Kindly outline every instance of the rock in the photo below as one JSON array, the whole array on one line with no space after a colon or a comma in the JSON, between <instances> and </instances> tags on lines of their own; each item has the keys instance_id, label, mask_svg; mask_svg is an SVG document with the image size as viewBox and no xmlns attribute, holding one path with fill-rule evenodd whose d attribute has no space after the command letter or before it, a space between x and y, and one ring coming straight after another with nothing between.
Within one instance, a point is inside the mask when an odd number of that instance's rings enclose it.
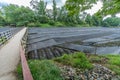
<instances>
[{"instance_id":1,"label":"rock","mask_svg":"<svg viewBox=\"0 0 120 80\"><path fill-rule=\"evenodd\" d=\"M107 68L99 64L93 64L94 68L90 70L88 70L82 71L81 69L70 67L72 66L66 66L64 65L60 66L58 65L62 72L62 76L64 77L64 80L120 80L120 76L115 76L114 72L113 72Z\"/></svg>"}]
</instances>

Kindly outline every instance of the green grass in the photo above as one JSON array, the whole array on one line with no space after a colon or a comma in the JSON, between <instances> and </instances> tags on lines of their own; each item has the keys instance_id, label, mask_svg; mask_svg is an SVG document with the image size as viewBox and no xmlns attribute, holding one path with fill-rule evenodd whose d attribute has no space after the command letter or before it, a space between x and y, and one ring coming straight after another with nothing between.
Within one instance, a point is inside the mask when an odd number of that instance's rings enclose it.
<instances>
[{"instance_id":1,"label":"green grass","mask_svg":"<svg viewBox=\"0 0 120 80\"><path fill-rule=\"evenodd\" d=\"M17 68L17 74L18 80L23 80L22 69L21 65L19 64Z\"/></svg>"},{"instance_id":2,"label":"green grass","mask_svg":"<svg viewBox=\"0 0 120 80\"><path fill-rule=\"evenodd\" d=\"M106 57L110 59L108 63L112 65L120 66L120 55L107 55Z\"/></svg>"},{"instance_id":3,"label":"green grass","mask_svg":"<svg viewBox=\"0 0 120 80\"><path fill-rule=\"evenodd\" d=\"M102 63L106 63L108 60L108 58L104 56L100 55L90 55L88 58L91 63L97 63L101 64Z\"/></svg>"},{"instance_id":4,"label":"green grass","mask_svg":"<svg viewBox=\"0 0 120 80\"><path fill-rule=\"evenodd\" d=\"M116 73L116 74L120 75L120 55L90 55L90 57L88 57L89 61L93 63L98 63L103 65L107 67Z\"/></svg>"},{"instance_id":5,"label":"green grass","mask_svg":"<svg viewBox=\"0 0 120 80\"><path fill-rule=\"evenodd\" d=\"M35 80L63 80L61 76L61 72L59 68L52 62L54 61L45 60L39 61L41 60L32 60L28 61L28 62L32 75L34 79ZM22 73L21 69L22 71L21 67L18 67L17 72L18 70L18 73L19 77L18 75L19 80L22 80L22 75L21 77Z\"/></svg>"},{"instance_id":6,"label":"green grass","mask_svg":"<svg viewBox=\"0 0 120 80\"><path fill-rule=\"evenodd\" d=\"M92 65L86 57L84 53L80 52L75 53L70 55L65 54L61 57L55 58L54 61L67 65L73 66L74 67L79 68L84 70L85 69L91 69L92 67Z\"/></svg>"},{"instance_id":7,"label":"green grass","mask_svg":"<svg viewBox=\"0 0 120 80\"><path fill-rule=\"evenodd\" d=\"M78 68L85 70L83 69L88 69L92 68L92 64L90 63L89 62L84 53L78 52L79 53L75 53L70 55L65 54L61 57L56 58L52 60L29 60L28 62L32 75L34 79L35 80L63 80L62 75L61 77L61 72L59 68L59 67L56 66L55 62L57 62L61 63L65 65L68 65ZM18 71L18 76L19 80L23 80L22 71L21 66L18 66L17 73Z\"/></svg>"},{"instance_id":8,"label":"green grass","mask_svg":"<svg viewBox=\"0 0 120 80\"><path fill-rule=\"evenodd\" d=\"M31 72L33 76L34 80L62 80L62 77L60 75L61 73L58 67L51 61L45 60L42 61L36 60L32 61L29 61L29 65L31 70Z\"/></svg>"},{"instance_id":9,"label":"green grass","mask_svg":"<svg viewBox=\"0 0 120 80\"><path fill-rule=\"evenodd\" d=\"M106 55L107 58L109 58L109 60L107 64L105 65L112 70L119 75L120 75L120 55Z\"/></svg>"},{"instance_id":10,"label":"green grass","mask_svg":"<svg viewBox=\"0 0 120 80\"><path fill-rule=\"evenodd\" d=\"M1 37L0 39L0 43L5 42L7 40L6 37Z\"/></svg>"}]
</instances>

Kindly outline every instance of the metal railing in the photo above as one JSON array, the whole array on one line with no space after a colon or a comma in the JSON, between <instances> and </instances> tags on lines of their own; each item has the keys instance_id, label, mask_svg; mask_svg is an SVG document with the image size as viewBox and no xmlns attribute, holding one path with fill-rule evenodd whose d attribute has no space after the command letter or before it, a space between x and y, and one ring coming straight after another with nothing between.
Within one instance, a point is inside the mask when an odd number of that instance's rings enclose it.
<instances>
[{"instance_id":1,"label":"metal railing","mask_svg":"<svg viewBox=\"0 0 120 80\"><path fill-rule=\"evenodd\" d=\"M12 35L11 30L6 30L8 31L0 32L0 46L6 42L6 41L10 39Z\"/></svg>"},{"instance_id":2,"label":"metal railing","mask_svg":"<svg viewBox=\"0 0 120 80\"><path fill-rule=\"evenodd\" d=\"M0 33L0 46L1 46L6 42L19 31L23 28L14 28L1 32Z\"/></svg>"}]
</instances>

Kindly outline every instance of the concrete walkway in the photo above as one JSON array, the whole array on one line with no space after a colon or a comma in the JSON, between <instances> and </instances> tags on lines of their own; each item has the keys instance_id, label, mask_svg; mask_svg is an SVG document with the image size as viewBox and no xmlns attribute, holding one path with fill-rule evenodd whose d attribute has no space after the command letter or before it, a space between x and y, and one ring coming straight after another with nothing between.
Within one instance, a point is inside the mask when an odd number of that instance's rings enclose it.
<instances>
[{"instance_id":1,"label":"concrete walkway","mask_svg":"<svg viewBox=\"0 0 120 80\"><path fill-rule=\"evenodd\" d=\"M14 36L5 46L0 49L0 80L17 80L16 74L15 70L16 72L16 68L20 60L20 43L22 42L20 42L26 30L26 28L23 29Z\"/></svg>"}]
</instances>

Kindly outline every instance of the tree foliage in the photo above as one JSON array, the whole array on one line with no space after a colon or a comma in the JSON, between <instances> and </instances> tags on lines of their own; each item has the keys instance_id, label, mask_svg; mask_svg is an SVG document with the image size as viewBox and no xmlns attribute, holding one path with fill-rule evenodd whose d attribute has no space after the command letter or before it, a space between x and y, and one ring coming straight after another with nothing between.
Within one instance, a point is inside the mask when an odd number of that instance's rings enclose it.
<instances>
[{"instance_id":1,"label":"tree foliage","mask_svg":"<svg viewBox=\"0 0 120 80\"><path fill-rule=\"evenodd\" d=\"M103 5L102 9L98 11L98 14L101 15L105 16L111 14L109 15L113 15L116 14L120 12L120 0L102 0L103 4Z\"/></svg>"},{"instance_id":2,"label":"tree foliage","mask_svg":"<svg viewBox=\"0 0 120 80\"><path fill-rule=\"evenodd\" d=\"M43 23L47 23L48 21L48 17L46 15L46 10L47 2L46 4L43 0L37 1L39 0L33 0L29 3L31 3L31 5L35 11L36 21Z\"/></svg>"},{"instance_id":3,"label":"tree foliage","mask_svg":"<svg viewBox=\"0 0 120 80\"><path fill-rule=\"evenodd\" d=\"M101 16L93 15L92 16L89 14L87 15L85 20L88 25L89 23L89 26L101 26L102 24L102 17Z\"/></svg>"},{"instance_id":4,"label":"tree foliage","mask_svg":"<svg viewBox=\"0 0 120 80\"><path fill-rule=\"evenodd\" d=\"M120 18L116 17L108 17L110 18L106 18L103 22L103 26L106 27L114 26L115 27L120 26Z\"/></svg>"},{"instance_id":5,"label":"tree foliage","mask_svg":"<svg viewBox=\"0 0 120 80\"><path fill-rule=\"evenodd\" d=\"M47 2L46 2L43 0L33 0L29 3L31 3L32 9L31 9L27 7L20 6L12 4L5 6L2 7L2 9L0 9L0 26L3 25L9 25L13 24L17 26L29 26L33 27L36 26L40 26L40 27L45 25L50 26L74 26L78 25L87 26L119 26L119 19L117 19L114 15L120 12L120 0L101 0L103 3L103 7L98 12L93 15L89 15L88 13L85 13L85 10L89 9L99 0L67 0L65 4L61 7L57 7L57 3L56 0L51 0L52 5L52 9L47 9ZM105 16L109 14L113 16L104 20L103 21L104 17Z\"/></svg>"},{"instance_id":6,"label":"tree foliage","mask_svg":"<svg viewBox=\"0 0 120 80\"><path fill-rule=\"evenodd\" d=\"M0 9L0 26L6 25L5 24L5 20L2 14L2 11Z\"/></svg>"},{"instance_id":7,"label":"tree foliage","mask_svg":"<svg viewBox=\"0 0 120 80\"><path fill-rule=\"evenodd\" d=\"M81 12L87 10L85 9L89 9L93 6L94 2L95 4L97 0L67 0L65 5L66 5L67 10L68 10L70 15L77 15Z\"/></svg>"},{"instance_id":8,"label":"tree foliage","mask_svg":"<svg viewBox=\"0 0 120 80\"><path fill-rule=\"evenodd\" d=\"M57 11L56 2L57 1L53 0L53 18L55 22L57 17Z\"/></svg>"},{"instance_id":9,"label":"tree foliage","mask_svg":"<svg viewBox=\"0 0 120 80\"><path fill-rule=\"evenodd\" d=\"M7 6L5 6L1 9L3 9L3 12L5 15L6 22L9 24L14 24L20 26L27 25L28 22L32 22L34 19L34 14L32 10L30 8L22 6L20 7L16 5L11 4Z\"/></svg>"}]
</instances>

